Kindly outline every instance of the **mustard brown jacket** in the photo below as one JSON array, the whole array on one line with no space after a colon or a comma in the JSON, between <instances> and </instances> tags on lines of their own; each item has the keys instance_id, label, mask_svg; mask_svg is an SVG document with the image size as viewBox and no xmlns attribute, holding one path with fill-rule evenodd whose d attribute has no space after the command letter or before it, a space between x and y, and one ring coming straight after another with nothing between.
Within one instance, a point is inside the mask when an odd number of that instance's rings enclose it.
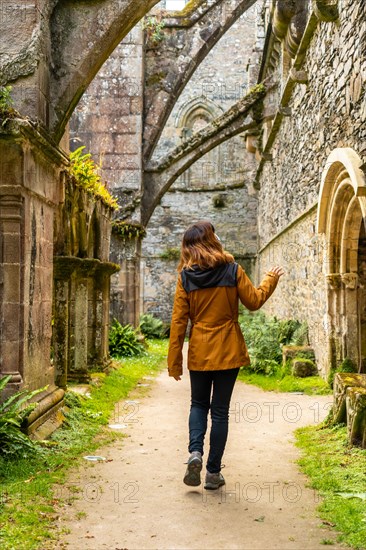
<instances>
[{"instance_id":1,"label":"mustard brown jacket","mask_svg":"<svg viewBox=\"0 0 366 550\"><path fill-rule=\"evenodd\" d=\"M275 289L279 279L276 273L268 272L257 289L252 283L242 267L236 263L222 264L215 268L202 270L197 267L182 270L178 277L172 317L168 357L168 368L169 376L177 376L182 374L182 349L189 318L192 322L189 337L188 362L188 369L202 371L223 370L248 365L250 361L248 351L238 321L238 313L239 299L246 308L253 311L259 309L271 295Z\"/></svg>"}]
</instances>

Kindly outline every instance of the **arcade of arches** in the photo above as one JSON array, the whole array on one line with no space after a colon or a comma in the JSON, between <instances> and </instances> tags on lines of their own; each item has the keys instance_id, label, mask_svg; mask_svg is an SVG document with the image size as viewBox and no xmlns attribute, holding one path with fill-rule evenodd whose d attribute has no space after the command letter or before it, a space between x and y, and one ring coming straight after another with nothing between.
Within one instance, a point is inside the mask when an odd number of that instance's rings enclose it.
<instances>
[{"instance_id":1,"label":"arcade of arches","mask_svg":"<svg viewBox=\"0 0 366 550\"><path fill-rule=\"evenodd\" d=\"M141 311L151 311L169 320L176 274L174 261L164 258L164 250L177 248L184 227L199 216L212 219L223 242L256 281L274 261L286 268L286 281L266 305L266 312L307 322L319 371L324 377L348 356L366 374L366 93L366 3L349 0L271 0L190 0L181 12L169 12L155 0L106 0L83 3L48 0L15 4L2 1L0 64L0 86L11 85L17 115L0 126L0 374L12 376L8 389L48 387L39 397L40 406L30 430L53 430L68 379L87 379L90 364L108 360L108 315L136 324ZM121 206L115 214L107 204L76 187L68 175L69 152L83 144L102 165L102 175ZM127 240L111 230L117 220L147 229L147 237ZM149 12L163 22L162 39L156 39L140 21Z\"/></svg>"}]
</instances>

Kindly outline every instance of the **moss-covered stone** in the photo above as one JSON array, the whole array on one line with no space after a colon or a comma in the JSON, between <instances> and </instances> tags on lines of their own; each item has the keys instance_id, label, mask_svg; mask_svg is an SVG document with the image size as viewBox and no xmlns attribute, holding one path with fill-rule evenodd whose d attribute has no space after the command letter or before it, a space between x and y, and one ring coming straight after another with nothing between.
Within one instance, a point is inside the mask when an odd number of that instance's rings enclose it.
<instances>
[{"instance_id":1,"label":"moss-covered stone","mask_svg":"<svg viewBox=\"0 0 366 550\"><path fill-rule=\"evenodd\" d=\"M356 387L359 388L366 388L366 374L340 373L336 373L334 379L334 395L333 418L333 423L342 423L346 422L347 415L346 412L346 393L348 388Z\"/></svg>"},{"instance_id":2,"label":"moss-covered stone","mask_svg":"<svg viewBox=\"0 0 366 550\"><path fill-rule=\"evenodd\" d=\"M366 387L348 387L346 393L347 424L348 430L349 442L353 445L361 446L362 448L366 448Z\"/></svg>"}]
</instances>

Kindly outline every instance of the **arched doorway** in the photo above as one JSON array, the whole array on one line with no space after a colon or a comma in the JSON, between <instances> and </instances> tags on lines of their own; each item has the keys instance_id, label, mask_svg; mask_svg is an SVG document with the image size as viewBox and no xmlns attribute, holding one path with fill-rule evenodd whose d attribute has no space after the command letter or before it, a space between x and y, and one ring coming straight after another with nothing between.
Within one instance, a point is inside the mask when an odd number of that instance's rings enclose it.
<instances>
[{"instance_id":1,"label":"arched doorway","mask_svg":"<svg viewBox=\"0 0 366 550\"><path fill-rule=\"evenodd\" d=\"M323 267L327 284L327 327L329 367L337 367L346 356L353 361L360 372L366 372L366 233L365 229L366 215L366 183L364 174L361 169L362 161L355 151L349 148L340 148L333 151L328 158L322 179L318 205L317 232L324 234L325 251Z\"/></svg>"}]
</instances>

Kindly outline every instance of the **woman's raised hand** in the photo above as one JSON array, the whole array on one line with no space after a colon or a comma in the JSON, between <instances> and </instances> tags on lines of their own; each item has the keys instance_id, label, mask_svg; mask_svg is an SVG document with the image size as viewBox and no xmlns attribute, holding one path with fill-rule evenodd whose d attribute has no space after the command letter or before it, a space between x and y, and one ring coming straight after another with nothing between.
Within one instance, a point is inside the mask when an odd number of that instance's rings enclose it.
<instances>
[{"instance_id":1,"label":"woman's raised hand","mask_svg":"<svg viewBox=\"0 0 366 550\"><path fill-rule=\"evenodd\" d=\"M280 266L274 266L268 271L275 273L280 277L285 273L283 268Z\"/></svg>"}]
</instances>

